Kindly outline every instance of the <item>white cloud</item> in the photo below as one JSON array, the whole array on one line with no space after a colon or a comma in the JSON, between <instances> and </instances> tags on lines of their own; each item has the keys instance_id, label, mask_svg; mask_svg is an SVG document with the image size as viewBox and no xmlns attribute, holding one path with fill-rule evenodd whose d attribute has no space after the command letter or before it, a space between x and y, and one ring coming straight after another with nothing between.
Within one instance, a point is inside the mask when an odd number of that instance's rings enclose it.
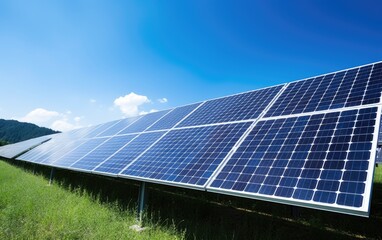
<instances>
[{"instance_id":1,"label":"white cloud","mask_svg":"<svg viewBox=\"0 0 382 240\"><path fill-rule=\"evenodd\" d=\"M97 102L96 99L90 99L89 102L93 104Z\"/></svg>"},{"instance_id":2,"label":"white cloud","mask_svg":"<svg viewBox=\"0 0 382 240\"><path fill-rule=\"evenodd\" d=\"M69 123L66 119L61 119L63 120L57 120L52 123L51 126L52 129L57 130L63 132L69 131L78 128L82 127L74 124Z\"/></svg>"},{"instance_id":3,"label":"white cloud","mask_svg":"<svg viewBox=\"0 0 382 240\"><path fill-rule=\"evenodd\" d=\"M69 121L69 118L72 119L70 116L73 113L69 110L64 113L60 113L56 111L52 111L41 108L36 108L30 112L25 116L20 118L16 118L16 120L33 123L40 126L51 128L55 130L62 131L67 131L82 127L80 122L84 117L74 117L73 120L74 122Z\"/></svg>"},{"instance_id":4,"label":"white cloud","mask_svg":"<svg viewBox=\"0 0 382 240\"><path fill-rule=\"evenodd\" d=\"M168 99L166 98L160 98L162 99L158 99L158 102L164 104L162 103L167 103L168 101Z\"/></svg>"},{"instance_id":5,"label":"white cloud","mask_svg":"<svg viewBox=\"0 0 382 240\"><path fill-rule=\"evenodd\" d=\"M37 124L43 124L50 121L54 118L58 117L60 115L59 113L55 111L51 111L41 108L37 108L28 113L27 115L17 120L19 120L25 122L29 122Z\"/></svg>"},{"instance_id":6,"label":"white cloud","mask_svg":"<svg viewBox=\"0 0 382 240\"><path fill-rule=\"evenodd\" d=\"M139 107L144 104L146 103L150 103L151 102L147 96L140 95L136 94L133 92L130 93L122 97L115 99L114 104L115 106L119 107L119 108L123 114L127 117L135 116L139 114L141 112L140 111Z\"/></svg>"},{"instance_id":7,"label":"white cloud","mask_svg":"<svg viewBox=\"0 0 382 240\"><path fill-rule=\"evenodd\" d=\"M74 117L73 119L75 122L79 122L85 117L82 117L76 116L78 117Z\"/></svg>"}]
</instances>

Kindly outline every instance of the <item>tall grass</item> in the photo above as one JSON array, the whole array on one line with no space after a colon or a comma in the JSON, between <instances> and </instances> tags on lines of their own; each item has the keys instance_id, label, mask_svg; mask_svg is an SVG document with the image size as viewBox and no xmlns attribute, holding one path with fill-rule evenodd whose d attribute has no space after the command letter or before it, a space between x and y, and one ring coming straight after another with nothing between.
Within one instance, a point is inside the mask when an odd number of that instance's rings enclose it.
<instances>
[{"instance_id":1,"label":"tall grass","mask_svg":"<svg viewBox=\"0 0 382 240\"><path fill-rule=\"evenodd\" d=\"M6 163L0 161L0 239L159 239L183 239L184 235L177 232L174 227L162 227L154 224L148 225L149 229L139 233L134 231L129 228L131 225L136 224L134 205L125 210L121 210L118 203L114 202L110 203L102 203L84 190L78 188L68 191L56 184L48 187L47 180L41 176L36 176L29 174Z\"/></svg>"}]
</instances>

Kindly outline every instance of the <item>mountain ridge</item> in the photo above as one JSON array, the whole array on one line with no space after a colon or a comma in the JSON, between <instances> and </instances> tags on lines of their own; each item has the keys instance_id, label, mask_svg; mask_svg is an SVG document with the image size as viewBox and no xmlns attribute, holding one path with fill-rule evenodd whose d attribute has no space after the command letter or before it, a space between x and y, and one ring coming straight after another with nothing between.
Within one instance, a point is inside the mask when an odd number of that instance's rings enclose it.
<instances>
[{"instance_id":1,"label":"mountain ridge","mask_svg":"<svg viewBox=\"0 0 382 240\"><path fill-rule=\"evenodd\" d=\"M31 123L24 122L20 122L16 120L12 120L0 119L0 146L2 145L19 142L33 138L51 134L58 133L60 132L45 127L41 127Z\"/></svg>"}]
</instances>

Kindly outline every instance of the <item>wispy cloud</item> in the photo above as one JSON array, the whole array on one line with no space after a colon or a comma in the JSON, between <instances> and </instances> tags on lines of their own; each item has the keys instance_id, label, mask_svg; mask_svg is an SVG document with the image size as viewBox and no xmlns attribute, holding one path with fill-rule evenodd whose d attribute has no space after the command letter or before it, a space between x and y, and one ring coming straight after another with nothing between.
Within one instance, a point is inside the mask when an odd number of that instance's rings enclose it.
<instances>
[{"instance_id":1,"label":"wispy cloud","mask_svg":"<svg viewBox=\"0 0 382 240\"><path fill-rule=\"evenodd\" d=\"M160 98L162 99L158 99L158 102L164 104L162 103L167 103L168 101L168 99L166 98Z\"/></svg>"}]
</instances>

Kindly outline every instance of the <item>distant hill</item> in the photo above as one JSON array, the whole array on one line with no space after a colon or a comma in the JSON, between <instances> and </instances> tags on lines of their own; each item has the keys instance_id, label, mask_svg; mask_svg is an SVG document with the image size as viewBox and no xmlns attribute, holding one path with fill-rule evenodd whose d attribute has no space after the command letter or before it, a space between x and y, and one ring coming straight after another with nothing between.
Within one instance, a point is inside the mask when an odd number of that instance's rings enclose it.
<instances>
[{"instance_id":1,"label":"distant hill","mask_svg":"<svg viewBox=\"0 0 382 240\"><path fill-rule=\"evenodd\" d=\"M0 146L6 144L13 143L26 140L33 138L51 134L57 133L59 132L48 128L38 126L34 124L16 121L17 120L8 120L0 119Z\"/></svg>"}]
</instances>

